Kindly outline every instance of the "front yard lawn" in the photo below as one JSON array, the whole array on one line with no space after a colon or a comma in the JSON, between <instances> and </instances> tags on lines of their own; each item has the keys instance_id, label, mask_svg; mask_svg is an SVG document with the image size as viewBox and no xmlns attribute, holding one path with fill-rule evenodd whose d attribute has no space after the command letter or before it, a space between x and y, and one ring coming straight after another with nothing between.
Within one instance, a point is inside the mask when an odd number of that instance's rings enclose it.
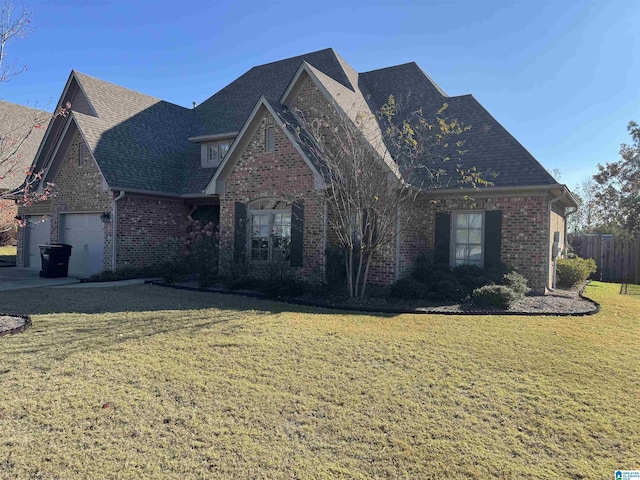
<instances>
[{"instance_id":1,"label":"front yard lawn","mask_svg":"<svg viewBox=\"0 0 640 480\"><path fill-rule=\"evenodd\" d=\"M369 315L325 311L260 300L147 286L108 288L58 288L18 290L0 295L0 312L31 313L34 327L24 333L0 339L0 478L254 478L258 479L325 478L463 478L592 479L613 478L615 469L640 469L640 321L640 297L620 294L620 285L593 282L586 294L603 304L599 315L576 317Z\"/></svg>"},{"instance_id":2,"label":"front yard lawn","mask_svg":"<svg viewBox=\"0 0 640 480\"><path fill-rule=\"evenodd\" d=\"M0 262L11 263L15 263L16 259L16 250L17 250L15 246L5 246L0 248Z\"/></svg>"}]
</instances>

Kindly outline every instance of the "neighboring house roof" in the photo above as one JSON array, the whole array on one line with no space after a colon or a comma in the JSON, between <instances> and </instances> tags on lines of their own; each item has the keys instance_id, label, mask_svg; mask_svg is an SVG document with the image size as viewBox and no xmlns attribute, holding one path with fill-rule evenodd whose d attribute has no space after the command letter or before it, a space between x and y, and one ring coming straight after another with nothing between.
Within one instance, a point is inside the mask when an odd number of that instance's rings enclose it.
<instances>
[{"instance_id":1,"label":"neighboring house roof","mask_svg":"<svg viewBox=\"0 0 640 480\"><path fill-rule=\"evenodd\" d=\"M50 119L50 114L43 111L7 102L0 100L0 192L15 189L23 183L26 173L33 161Z\"/></svg>"}]
</instances>

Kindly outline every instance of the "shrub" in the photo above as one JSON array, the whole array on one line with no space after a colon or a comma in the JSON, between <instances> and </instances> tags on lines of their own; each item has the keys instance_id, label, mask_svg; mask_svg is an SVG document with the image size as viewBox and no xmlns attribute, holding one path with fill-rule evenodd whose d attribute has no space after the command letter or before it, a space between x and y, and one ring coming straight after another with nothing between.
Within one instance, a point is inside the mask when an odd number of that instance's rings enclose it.
<instances>
[{"instance_id":1,"label":"shrub","mask_svg":"<svg viewBox=\"0 0 640 480\"><path fill-rule=\"evenodd\" d=\"M462 284L458 280L454 274L449 273L442 276L441 279L436 282L432 290L435 295L431 298L453 301L461 301L469 294L469 290Z\"/></svg>"},{"instance_id":2,"label":"shrub","mask_svg":"<svg viewBox=\"0 0 640 480\"><path fill-rule=\"evenodd\" d=\"M288 298L295 298L304 294L307 290L306 284L292 278L276 279L278 278L272 278L258 281L258 290L263 292L268 297L273 299Z\"/></svg>"},{"instance_id":3,"label":"shrub","mask_svg":"<svg viewBox=\"0 0 640 480\"><path fill-rule=\"evenodd\" d=\"M526 278L520 274L514 271L504 274L502 284L510 288L516 292L520 296L520 300L527 293L531 290L528 287Z\"/></svg>"},{"instance_id":4,"label":"shrub","mask_svg":"<svg viewBox=\"0 0 640 480\"><path fill-rule=\"evenodd\" d=\"M408 300L415 300L425 298L428 292L427 288L424 284L412 277L405 277L395 282L390 289L390 296L393 298Z\"/></svg>"},{"instance_id":5,"label":"shrub","mask_svg":"<svg viewBox=\"0 0 640 480\"><path fill-rule=\"evenodd\" d=\"M345 286L347 280L344 254L341 248L337 246L330 246L325 251L326 257L326 281L328 286L332 288Z\"/></svg>"},{"instance_id":6,"label":"shrub","mask_svg":"<svg viewBox=\"0 0 640 480\"><path fill-rule=\"evenodd\" d=\"M506 309L510 308L510 307L523 297L511 288L505 285L493 285L486 285L475 290L473 292L472 298L474 303L479 305L490 306Z\"/></svg>"},{"instance_id":7,"label":"shrub","mask_svg":"<svg viewBox=\"0 0 640 480\"><path fill-rule=\"evenodd\" d=\"M589 276L597 271L597 267L595 262L592 258L587 259L576 257L577 258L563 259L557 259L557 282L559 286L570 288L584 284L588 280Z\"/></svg>"},{"instance_id":8,"label":"shrub","mask_svg":"<svg viewBox=\"0 0 640 480\"><path fill-rule=\"evenodd\" d=\"M200 287L205 288L214 284L218 278L219 252L217 228L213 221L199 220L194 220L190 215L187 220L186 229L186 238L184 254L187 267L191 272L195 273Z\"/></svg>"},{"instance_id":9,"label":"shrub","mask_svg":"<svg viewBox=\"0 0 640 480\"><path fill-rule=\"evenodd\" d=\"M448 265L444 263L434 261L432 257L426 254L421 254L415 260L411 276L423 284L429 289L435 289L436 283L442 279L444 275L450 273L450 269Z\"/></svg>"}]
</instances>

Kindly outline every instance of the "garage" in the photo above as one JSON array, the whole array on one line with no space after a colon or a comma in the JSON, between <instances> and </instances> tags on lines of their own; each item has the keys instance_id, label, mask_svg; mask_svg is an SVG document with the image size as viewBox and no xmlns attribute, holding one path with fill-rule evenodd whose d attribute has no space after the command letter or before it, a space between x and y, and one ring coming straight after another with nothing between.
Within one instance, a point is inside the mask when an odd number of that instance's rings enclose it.
<instances>
[{"instance_id":1,"label":"garage","mask_svg":"<svg viewBox=\"0 0 640 480\"><path fill-rule=\"evenodd\" d=\"M31 215L26 217L26 223L25 230L26 240L24 244L26 247L24 254L24 267L41 269L40 249L39 245L50 243L50 230L51 226L50 217L37 215Z\"/></svg>"},{"instance_id":2,"label":"garage","mask_svg":"<svg viewBox=\"0 0 640 480\"><path fill-rule=\"evenodd\" d=\"M61 229L60 234L60 242L72 245L71 256L69 260L69 276L86 277L103 270L104 258L104 225L101 220L99 213L67 213L60 216Z\"/></svg>"}]
</instances>

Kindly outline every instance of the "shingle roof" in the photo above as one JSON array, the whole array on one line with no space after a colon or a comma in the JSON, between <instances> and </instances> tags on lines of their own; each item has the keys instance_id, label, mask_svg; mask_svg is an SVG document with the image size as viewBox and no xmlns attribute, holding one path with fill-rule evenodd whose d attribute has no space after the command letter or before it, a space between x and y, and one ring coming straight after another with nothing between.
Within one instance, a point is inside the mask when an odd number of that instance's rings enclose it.
<instances>
[{"instance_id":1,"label":"shingle roof","mask_svg":"<svg viewBox=\"0 0 640 480\"><path fill-rule=\"evenodd\" d=\"M97 113L97 117L76 112L72 113L89 144L107 182L112 189L126 189L177 194L201 192L209 178L202 179L202 171L194 175L200 164L199 146L187 140L192 127L192 110L176 105L79 73L74 72L79 84Z\"/></svg>"},{"instance_id":2,"label":"shingle roof","mask_svg":"<svg viewBox=\"0 0 640 480\"><path fill-rule=\"evenodd\" d=\"M0 191L10 190L22 185L26 173L33 161L43 137L51 115L43 111L7 102L0 100ZM33 129L35 125L39 125L42 127Z\"/></svg>"},{"instance_id":3,"label":"shingle roof","mask_svg":"<svg viewBox=\"0 0 640 480\"><path fill-rule=\"evenodd\" d=\"M254 67L195 108L196 127L192 135L196 136L239 131L261 96L273 99L279 99L303 61L317 68L346 87L354 89L343 67L344 61L338 57L334 50L330 48Z\"/></svg>"},{"instance_id":4,"label":"shingle roof","mask_svg":"<svg viewBox=\"0 0 640 480\"><path fill-rule=\"evenodd\" d=\"M492 182L495 187L506 187L528 185L552 185L557 183L553 178L523 146L502 127L471 95L449 97L414 63L406 64L359 74L360 86L369 102L370 107L375 113L393 94L400 109L398 120L402 120L413 112L421 109L426 119L434 121L436 112L446 103L448 107L443 113L444 117L450 120L457 120L460 124L471 127L468 131L452 138L454 141L463 140L465 153L457 160L453 159L454 148L440 151L441 156L451 156L452 160L445 162L437 162L433 167L444 169L449 179L454 179L452 186L459 187L456 183L456 164L460 164L464 170L475 166L479 172L486 172L483 178ZM487 173L492 172L498 176L494 176Z\"/></svg>"},{"instance_id":5,"label":"shingle roof","mask_svg":"<svg viewBox=\"0 0 640 480\"><path fill-rule=\"evenodd\" d=\"M472 128L459 138L464 140L466 153L460 160L464 169L474 165L479 171L494 171L498 176L489 178L495 186L552 185L557 183L532 156L470 95L448 97L414 62L359 74L330 48L259 66L253 68L192 110L151 97L77 72L73 73L98 117L74 111L74 117L83 132L110 187L114 189L129 189L172 194L201 194L216 170L200 168L199 145L188 141L189 137L221 134L240 130L262 95L291 129L301 127L294 115L274 99L280 99L303 62L307 62L310 70L343 110L351 114L356 111L376 112L393 94L401 109L398 119L420 108L429 119L445 102L449 105L444 115ZM440 165L454 179L457 159ZM371 131L366 135L372 145L379 145L380 131ZM301 148L311 155L302 141Z\"/></svg>"}]
</instances>

